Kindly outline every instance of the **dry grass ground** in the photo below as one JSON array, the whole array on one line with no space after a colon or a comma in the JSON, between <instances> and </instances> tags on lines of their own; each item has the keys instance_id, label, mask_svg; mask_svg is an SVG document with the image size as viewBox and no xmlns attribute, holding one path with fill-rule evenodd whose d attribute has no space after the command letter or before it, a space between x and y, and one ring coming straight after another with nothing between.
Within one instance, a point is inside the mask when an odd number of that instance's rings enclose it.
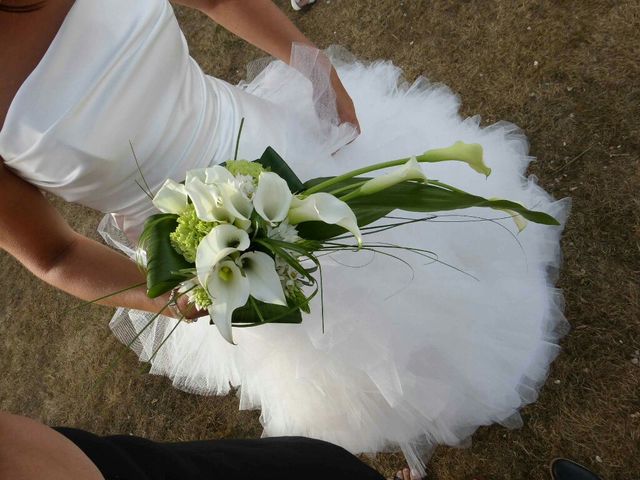
<instances>
[{"instance_id":1,"label":"dry grass ground","mask_svg":"<svg viewBox=\"0 0 640 480\"><path fill-rule=\"evenodd\" d=\"M607 479L640 479L640 366L637 361L640 344L640 232L639 209L640 169L640 5L637 1L613 0L432 0L320 0L307 12L290 16L318 45L341 44L363 59L389 58L405 69L408 80L422 73L460 93L465 114L482 114L486 125L502 118L519 124L530 138L532 154L538 158L531 170L556 197L572 196L574 208L564 239L565 264L559 281L567 300L566 314L573 327L537 403L524 410L525 427L512 432L496 426L479 430L470 449L439 448L430 465L434 479L545 479L549 459L566 455L594 468ZM1 351L0 408L38 418L51 424L69 424L101 432L127 432L170 440L231 436L257 436L260 432L257 412L238 412L236 398L200 398L175 391L165 379L146 376L132 354L127 353L103 383L95 385L110 360L124 349L108 333L109 308L70 309L80 303L32 278L16 261L2 254L0 299ZM261 54L194 13L179 9L178 14L196 58L208 72L235 82L242 77L245 63ZM81 207L56 203L77 230L92 236L100 216ZM402 461L399 455L379 455L374 464L387 474ZM277 2L288 10L288 0Z\"/></svg>"}]
</instances>

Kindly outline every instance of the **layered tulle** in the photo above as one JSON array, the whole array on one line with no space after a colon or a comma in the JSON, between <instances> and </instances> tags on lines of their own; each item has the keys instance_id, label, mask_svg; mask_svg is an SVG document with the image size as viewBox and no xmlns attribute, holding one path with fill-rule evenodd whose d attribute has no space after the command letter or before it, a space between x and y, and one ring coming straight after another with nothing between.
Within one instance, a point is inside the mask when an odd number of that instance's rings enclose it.
<instances>
[{"instance_id":1,"label":"layered tulle","mask_svg":"<svg viewBox=\"0 0 640 480\"><path fill-rule=\"evenodd\" d=\"M434 253L424 257L402 250L390 251L398 258L370 252L344 253L323 257L324 331L319 296L301 325L271 325L233 331L238 346L228 345L206 319L176 326L177 321L163 317L149 324L150 314L120 308L110 324L117 337L134 348L142 361L152 361L151 373L168 376L176 387L197 394L222 395L239 386L240 407L260 409L265 435L302 435L330 441L357 453L402 449L411 465L420 471L430 449L437 444L460 445L480 426L497 422L509 427L519 426L518 408L535 400L558 348L557 341L566 330L560 292L553 286L560 259L559 240L562 228L530 224L520 235L506 213L472 208L365 237L367 241L428 249ZM294 52L295 70L278 61L269 64L239 88L214 79L207 80L220 102L220 118L235 128L244 116L246 125L240 144L240 157L253 159L269 144L276 148L303 180L336 174L376 162L405 157L459 141L481 143L492 174L487 179L458 162L425 166L426 175L483 196L509 198L565 221L569 205L567 201L556 202L525 173L530 160L526 138L514 125L503 122L481 129L478 117L463 119L458 114L459 100L449 89L421 78L412 84L405 83L400 70L389 62L361 63L336 50L331 54L344 84L353 97L363 133L346 147L356 134L349 126L338 127L324 57L305 48ZM128 243L108 216L100 227L107 241L122 248ZM216 159L232 158L233 138L217 150Z\"/></svg>"}]
</instances>

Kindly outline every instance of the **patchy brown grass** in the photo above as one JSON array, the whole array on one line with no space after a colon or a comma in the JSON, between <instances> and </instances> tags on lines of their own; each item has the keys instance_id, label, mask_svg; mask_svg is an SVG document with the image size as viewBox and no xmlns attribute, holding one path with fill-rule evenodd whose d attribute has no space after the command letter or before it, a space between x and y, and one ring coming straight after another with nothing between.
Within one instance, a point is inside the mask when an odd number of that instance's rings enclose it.
<instances>
[{"instance_id":1,"label":"patchy brown grass","mask_svg":"<svg viewBox=\"0 0 640 480\"><path fill-rule=\"evenodd\" d=\"M640 365L631 362L640 347L640 223L639 219L640 155L640 4L630 0L535 1L485 0L375 0L320 0L310 11L290 16L318 45L341 44L363 59L387 58L404 68L409 80L423 73L461 93L464 114L481 113L487 125L501 118L519 124L530 138L532 154L539 158L531 170L556 197L572 196L574 207L564 240L565 264L559 281L567 300L566 313L573 327L538 402L524 410L525 427L512 432L496 426L478 430L471 449L439 448L430 465L434 479L544 479L550 458L566 455L590 466L608 479L636 479L640 473ZM34 279L12 259L2 254L0 303L2 390L0 408L38 418L51 424L69 424L101 432L129 432L157 439L175 440L214 437L252 437L260 434L257 412L238 412L236 398L202 398L175 391L165 379L146 376L132 354L128 352L105 378L106 365L124 348L108 334L109 309L99 307L71 310L80 303ZM262 55L195 13L179 9L179 16L195 56L207 72L235 82L242 78L246 62ZM83 208L55 202L78 231L92 236L100 216ZM400 455L379 455L374 464L386 474L402 462ZM278 1L286 9L289 1Z\"/></svg>"}]
</instances>

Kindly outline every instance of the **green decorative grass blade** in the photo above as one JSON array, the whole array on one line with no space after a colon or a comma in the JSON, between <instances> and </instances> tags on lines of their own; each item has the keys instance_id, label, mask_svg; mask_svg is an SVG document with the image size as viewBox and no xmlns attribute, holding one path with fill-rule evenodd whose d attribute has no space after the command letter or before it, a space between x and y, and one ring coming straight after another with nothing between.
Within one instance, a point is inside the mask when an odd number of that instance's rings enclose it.
<instances>
[{"instance_id":1,"label":"green decorative grass blade","mask_svg":"<svg viewBox=\"0 0 640 480\"><path fill-rule=\"evenodd\" d=\"M273 148L267 147L260 159L255 160L267 169L277 174L286 181L291 191L294 193L300 192L305 188L304 185L288 165Z\"/></svg>"},{"instance_id":2,"label":"green decorative grass blade","mask_svg":"<svg viewBox=\"0 0 640 480\"><path fill-rule=\"evenodd\" d=\"M169 235L177 228L177 215L171 214L159 214L149 217L145 223L144 229L140 239L140 246L147 253L147 265L146 269L148 297L155 298L175 288L185 277L179 272L184 269L193 268L193 264L189 263L175 250L171 244Z\"/></svg>"},{"instance_id":3,"label":"green decorative grass blade","mask_svg":"<svg viewBox=\"0 0 640 480\"><path fill-rule=\"evenodd\" d=\"M301 263L288 252L287 249L291 249L311 258L310 253L299 247L294 244L288 242L284 242L272 239L257 239L256 243L265 247L274 254L273 255L279 257L286 262L300 274L311 282L315 281L308 270L303 267Z\"/></svg>"},{"instance_id":4,"label":"green decorative grass blade","mask_svg":"<svg viewBox=\"0 0 640 480\"><path fill-rule=\"evenodd\" d=\"M146 282L143 282L129 286L117 291L102 296L88 301L84 301L80 304L76 306L70 308L70 310L74 310L80 308L93 304L95 304L105 299L110 298L124 292L132 290L146 285Z\"/></svg>"}]
</instances>

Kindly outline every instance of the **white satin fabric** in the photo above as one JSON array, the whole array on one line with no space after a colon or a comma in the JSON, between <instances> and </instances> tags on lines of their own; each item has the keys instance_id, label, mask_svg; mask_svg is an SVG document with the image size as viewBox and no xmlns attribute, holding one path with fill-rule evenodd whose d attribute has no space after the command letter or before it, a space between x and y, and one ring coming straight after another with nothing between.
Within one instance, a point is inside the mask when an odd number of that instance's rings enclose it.
<instances>
[{"instance_id":1,"label":"white satin fabric","mask_svg":"<svg viewBox=\"0 0 640 480\"><path fill-rule=\"evenodd\" d=\"M498 422L508 426L519 426L518 408L535 399L558 349L557 341L566 329L560 293L553 286L560 258L560 228L531 225L516 238L511 219L481 221L504 217L500 212L471 209L380 234L367 240L431 249L438 255L432 260L397 251L413 268L389 257L360 253L323 257L326 330L322 332L319 299L301 325L274 325L234 331L238 347L227 344L207 321L175 326L175 320L161 317L146 329L150 314L120 308L111 323L114 333L145 361L152 359L151 372L168 376L178 388L201 394L224 394L237 385L243 408L261 408L265 435L304 435L334 442L356 453L402 448L411 466L421 471L425 454L437 443L460 445L478 426ZM482 143L492 175L487 179L458 163L425 166L426 174L482 196L508 198L565 219L569 202L555 202L532 179L523 177L530 160L526 138L508 122L481 129L478 118L462 119L458 114L459 100L448 89L420 79L410 86L402 80L401 71L388 62L364 64L343 55L333 57L342 80L353 97L364 133L335 155L330 155L355 135L349 126L338 127L323 58L306 49L294 50L294 69L275 61L239 88L205 75L190 57L169 3L163 0L77 0L47 54L16 95L0 136L0 154L16 173L44 190L108 213L100 228L109 243L131 254L143 219L154 210L138 183L144 183L130 149L131 141L148 187L155 192L167 177L182 181L186 170L231 159L241 117L246 119L239 158L256 159L269 144L281 153L302 179L336 174L374 162L409 156L459 140Z\"/></svg>"},{"instance_id":2,"label":"white satin fabric","mask_svg":"<svg viewBox=\"0 0 640 480\"><path fill-rule=\"evenodd\" d=\"M232 87L221 80L206 76L189 55L185 39L176 21L171 5L165 0L77 0L44 57L18 91L10 107L0 137L0 151L8 167L32 184L72 202L77 202L98 210L115 214L119 224L135 239L140 224L153 210L143 190L135 183L147 184L153 192L169 177L182 181L186 170L227 160L231 154L241 115ZM249 155L262 153L263 145L253 147L244 141L244 152ZM247 126L249 132L258 125L258 120ZM135 162L133 152L138 157L140 170Z\"/></svg>"}]
</instances>

